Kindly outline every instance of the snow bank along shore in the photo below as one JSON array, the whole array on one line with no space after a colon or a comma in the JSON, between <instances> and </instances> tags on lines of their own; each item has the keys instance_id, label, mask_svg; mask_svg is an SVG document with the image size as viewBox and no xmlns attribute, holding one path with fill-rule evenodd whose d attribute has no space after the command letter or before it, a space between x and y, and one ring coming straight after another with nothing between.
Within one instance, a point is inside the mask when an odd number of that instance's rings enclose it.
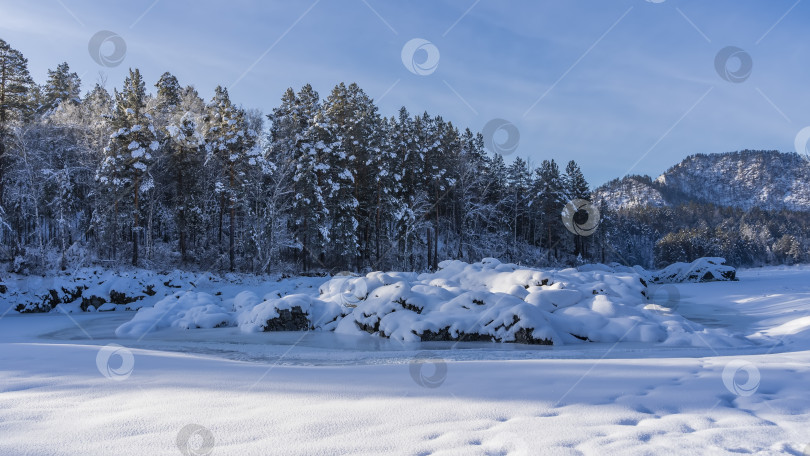
<instances>
[{"instance_id":1,"label":"snow bank along shore","mask_svg":"<svg viewBox=\"0 0 810 456\"><path fill-rule=\"evenodd\" d=\"M5 304L20 312L60 312L138 310L132 320L120 326L115 333L122 338L139 337L149 332L169 328L193 329L237 326L244 332L307 330L333 331L344 334L368 334L403 341L484 341L550 345L618 341L652 343L675 346L740 346L747 341L718 328L705 328L680 316L676 311L679 297L671 283L734 280L736 271L720 258L702 258L692 263L677 263L657 272L617 265L585 265L576 269L544 270L509 264L491 258L472 264L456 261L441 262L439 271L427 273L373 271L363 276L345 273L329 278L303 278L269 281L255 276L199 274L178 271L163 273L141 270L119 272L85 269L51 278L13 277L6 281Z\"/></svg>"}]
</instances>

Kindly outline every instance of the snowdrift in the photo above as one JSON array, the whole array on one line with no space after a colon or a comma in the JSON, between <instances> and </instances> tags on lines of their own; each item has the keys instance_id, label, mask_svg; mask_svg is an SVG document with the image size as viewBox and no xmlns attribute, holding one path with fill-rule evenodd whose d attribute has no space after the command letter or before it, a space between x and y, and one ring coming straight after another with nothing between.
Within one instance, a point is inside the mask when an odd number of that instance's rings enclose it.
<instances>
[{"instance_id":1,"label":"snowdrift","mask_svg":"<svg viewBox=\"0 0 810 456\"><path fill-rule=\"evenodd\" d=\"M152 308L142 308L131 321L119 327L116 333L119 337L136 337L157 328L172 327L182 328L236 326L245 332L291 330L326 330L346 334L370 334L405 342L428 341L483 341L554 345L589 342L633 342L716 347L744 345L746 341L719 329L706 329L648 300L648 281L634 270L608 271L598 268L586 271L574 269L542 270L501 263L495 259L486 259L479 263L470 264L459 261L443 261L435 273L372 272L364 276L336 276L321 284L316 297L313 293L268 293L262 298L249 289L229 298L217 298L202 292L179 292L164 298Z\"/></svg>"}]
</instances>

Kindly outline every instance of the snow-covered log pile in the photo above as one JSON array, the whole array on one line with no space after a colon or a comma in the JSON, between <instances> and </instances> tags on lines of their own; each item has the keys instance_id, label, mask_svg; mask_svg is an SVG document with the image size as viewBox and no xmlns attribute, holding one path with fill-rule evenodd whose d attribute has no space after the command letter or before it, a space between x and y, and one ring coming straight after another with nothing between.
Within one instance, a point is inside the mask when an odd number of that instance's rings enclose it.
<instances>
[{"instance_id":1,"label":"snow-covered log pile","mask_svg":"<svg viewBox=\"0 0 810 456\"><path fill-rule=\"evenodd\" d=\"M673 312L662 312L644 296L647 286L642 276L634 271L621 272L530 269L485 258L481 263L468 264L460 261L444 261L436 273L373 272L363 276L335 276L321 285L318 293L268 293L262 298L252 291L244 291L231 298L219 298L200 292L182 292L165 298L152 309L141 309L132 321L119 327L117 334L122 337L135 337L154 328L171 327L182 328L236 326L247 332L286 330L330 330L345 334L369 334L404 341L485 341L559 345L586 341L599 342L619 341L703 346L708 343L715 347L738 345L743 342L718 329L705 329Z\"/></svg>"}]
</instances>

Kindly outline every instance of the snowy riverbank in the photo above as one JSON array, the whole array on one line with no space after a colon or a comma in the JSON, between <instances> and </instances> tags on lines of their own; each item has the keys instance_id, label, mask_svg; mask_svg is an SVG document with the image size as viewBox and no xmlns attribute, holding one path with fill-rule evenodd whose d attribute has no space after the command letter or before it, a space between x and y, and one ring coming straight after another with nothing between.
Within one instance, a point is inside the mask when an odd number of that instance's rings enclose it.
<instances>
[{"instance_id":1,"label":"snowy riverbank","mask_svg":"<svg viewBox=\"0 0 810 456\"><path fill-rule=\"evenodd\" d=\"M243 331L238 327L186 330L168 327L135 338L117 338L114 330L131 320L135 312L18 314L10 311L0 321L0 395L0 454L180 454L178 443L201 454L555 454L739 454L801 454L810 439L806 432L810 418L805 382L810 374L810 308L810 270L809 266L739 270L739 281L677 284L679 299L675 312L691 323L749 338L750 344L734 347L678 347L636 342L570 344L550 346L472 342L407 342L360 333L353 335L322 331L265 333ZM317 290L325 279L299 278L276 282L293 294ZM245 286L218 283L226 296Z\"/></svg>"}]
</instances>

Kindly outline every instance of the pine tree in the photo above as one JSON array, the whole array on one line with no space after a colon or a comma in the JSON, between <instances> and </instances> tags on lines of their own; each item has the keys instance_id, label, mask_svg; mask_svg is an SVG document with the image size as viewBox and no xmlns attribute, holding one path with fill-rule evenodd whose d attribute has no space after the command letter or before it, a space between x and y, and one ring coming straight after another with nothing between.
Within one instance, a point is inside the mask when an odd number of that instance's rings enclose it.
<instances>
[{"instance_id":1,"label":"pine tree","mask_svg":"<svg viewBox=\"0 0 810 456\"><path fill-rule=\"evenodd\" d=\"M185 112L178 121L167 126L169 159L168 164L168 169L174 172L175 191L173 205L179 238L179 247L181 255L181 259L184 263L188 261L188 213L194 209L195 183L195 172L202 166L205 140L201 131L200 118L192 112Z\"/></svg>"},{"instance_id":2,"label":"pine tree","mask_svg":"<svg viewBox=\"0 0 810 456\"><path fill-rule=\"evenodd\" d=\"M496 211L496 216L493 225L488 227L491 231L499 233L509 233L509 228L510 208L507 197L509 190L507 187L507 167L502 155L498 154L494 154L489 163L488 170L492 183L487 190L486 195L486 202L494 207Z\"/></svg>"},{"instance_id":3,"label":"pine tree","mask_svg":"<svg viewBox=\"0 0 810 456\"><path fill-rule=\"evenodd\" d=\"M208 151L223 168L224 174L214 187L221 196L220 203L220 237L222 232L221 224L226 198L229 217L229 241L228 246L229 270L235 270L236 238L236 219L237 202L243 202L245 183L244 179L250 167L258 166L261 153L254 148L257 140L257 132L249 130L245 111L233 105L225 88L218 86L215 90L215 95L208 107L206 127L206 138ZM221 181L227 181L227 185Z\"/></svg>"},{"instance_id":4,"label":"pine tree","mask_svg":"<svg viewBox=\"0 0 810 456\"><path fill-rule=\"evenodd\" d=\"M142 234L140 213L142 202L142 195L154 187L154 183L149 171L152 160L152 153L158 149L159 145L156 138L151 116L146 111L146 94L143 80L138 69L130 70L121 92L116 91L116 105L111 124L114 130L110 143L105 152L105 157L98 171L99 182L110 192L114 199L114 215L116 224L119 211L131 205L132 223L131 227L132 249L131 262L137 266L139 257L139 239Z\"/></svg>"},{"instance_id":5,"label":"pine tree","mask_svg":"<svg viewBox=\"0 0 810 456\"><path fill-rule=\"evenodd\" d=\"M378 146L369 163L369 167L377 172L373 174L373 210L374 256L374 260L371 264L372 269L380 269L389 265L388 260L391 249L396 230L395 226L397 222L394 216L394 212L397 208L397 194L399 183L395 176L400 166L396 159L393 146L395 120L382 118L378 133L380 137Z\"/></svg>"},{"instance_id":6,"label":"pine tree","mask_svg":"<svg viewBox=\"0 0 810 456\"><path fill-rule=\"evenodd\" d=\"M569 201L577 199L588 200L590 195L588 184L581 170L575 161L571 160L567 165L563 179L566 197ZM585 246L585 241L582 235L574 234L574 249L573 253L575 256L586 255ZM575 214L575 217L579 217L583 214Z\"/></svg>"},{"instance_id":7,"label":"pine tree","mask_svg":"<svg viewBox=\"0 0 810 456\"><path fill-rule=\"evenodd\" d=\"M4 193L6 182L6 173L8 166L7 151L11 133L10 129L12 123L24 121L31 112L30 101L28 97L31 87L35 85L29 74L27 66L27 60L18 50L14 49L4 40L0 39L0 221L2 220L4 208Z\"/></svg>"},{"instance_id":8,"label":"pine tree","mask_svg":"<svg viewBox=\"0 0 810 456\"><path fill-rule=\"evenodd\" d=\"M347 111L349 115L345 128L346 148L354 158L351 171L353 176L353 192L358 204L355 216L358 226L358 248L355 268L359 270L363 267L371 264L372 249L378 200L377 194L380 189L377 185L382 166L384 166L385 158L381 156L381 146L383 142L382 120L373 101L355 82L346 87L349 103Z\"/></svg>"},{"instance_id":9,"label":"pine tree","mask_svg":"<svg viewBox=\"0 0 810 456\"><path fill-rule=\"evenodd\" d=\"M428 242L427 248L428 254L428 268L434 270L438 269L439 238L442 231L441 224L441 214L446 213L453 196L451 195L456 179L452 177L450 169L452 158L459 153L460 143L458 132L451 123L446 122L439 115L432 119L425 113L422 118L422 125L426 127L423 147L425 164L424 179L424 186L427 191L427 198L432 214L425 214L425 218L432 219L433 228L432 243Z\"/></svg>"},{"instance_id":10,"label":"pine tree","mask_svg":"<svg viewBox=\"0 0 810 456\"><path fill-rule=\"evenodd\" d=\"M39 108L39 112L49 112L54 110L64 103L77 104L81 102L80 95L80 90L81 82L79 77L75 72L71 72L68 64L64 62L57 66L56 70L48 70L48 80L44 86L43 95L43 104Z\"/></svg>"},{"instance_id":11,"label":"pine tree","mask_svg":"<svg viewBox=\"0 0 810 456\"><path fill-rule=\"evenodd\" d=\"M418 222L422 212L425 208L425 201L421 186L421 173L424 166L424 156L420 153L416 121L410 117L407 110L403 106L399 112L398 118L393 122L391 145L395 159L398 165L393 171L395 194L395 218L398 222L396 230L396 236L399 253L399 267L411 269L415 268L415 249L418 237Z\"/></svg>"},{"instance_id":12,"label":"pine tree","mask_svg":"<svg viewBox=\"0 0 810 456\"><path fill-rule=\"evenodd\" d=\"M164 112L170 112L176 109L176 108L181 102L182 89L176 77L169 72L165 72L161 76L155 86L157 88L156 105L157 111Z\"/></svg>"},{"instance_id":13,"label":"pine tree","mask_svg":"<svg viewBox=\"0 0 810 456\"><path fill-rule=\"evenodd\" d=\"M323 253L329 237L327 222L328 213L321 183L325 180L324 174L326 170L323 153L318 137L318 128L314 122L320 107L319 96L308 83L296 94L289 88L283 96L281 105L268 117L271 121L270 136L271 160L277 168L288 162L292 164L293 197L290 209L293 234L300 249L300 260L305 271L310 270L312 259L323 264Z\"/></svg>"},{"instance_id":14,"label":"pine tree","mask_svg":"<svg viewBox=\"0 0 810 456\"><path fill-rule=\"evenodd\" d=\"M560 219L562 210L567 201L562 177L554 159L542 161L540 168L536 170L535 183L535 199L541 214L541 218L546 236L543 244L548 251L548 261L551 262L553 252L556 259L559 248L559 242L561 238L561 231L564 227Z\"/></svg>"},{"instance_id":15,"label":"pine tree","mask_svg":"<svg viewBox=\"0 0 810 456\"><path fill-rule=\"evenodd\" d=\"M531 174L529 168L528 163L520 157L516 157L513 162L507 169L507 183L509 190L509 194L507 198L509 208L508 209L510 215L509 220L512 242L512 261L516 261L519 254L519 244L527 239L530 228L530 219L528 211L531 201L530 189L531 183Z\"/></svg>"},{"instance_id":16,"label":"pine tree","mask_svg":"<svg viewBox=\"0 0 810 456\"><path fill-rule=\"evenodd\" d=\"M326 155L328 167L325 183L328 190L327 201L330 217L330 238L334 263L344 268L350 268L356 265L359 249L357 232L359 225L357 214L359 203L355 195L355 172L357 158L350 128L351 124L352 108L348 88L342 83L335 87L325 102L321 111L316 117L319 133L319 141L316 146Z\"/></svg>"},{"instance_id":17,"label":"pine tree","mask_svg":"<svg viewBox=\"0 0 810 456\"><path fill-rule=\"evenodd\" d=\"M494 223L495 215L494 206L486 201L486 196L492 182L488 175L488 159L484 151L483 135L474 133L468 128L461 134L459 154L452 168L455 172L454 201L455 207L454 211L456 222L456 235L458 239L458 246L456 258L465 258L469 261L473 259L491 255L484 255L481 249L489 243L486 239L489 233L487 227Z\"/></svg>"},{"instance_id":18,"label":"pine tree","mask_svg":"<svg viewBox=\"0 0 810 456\"><path fill-rule=\"evenodd\" d=\"M7 127L12 121L23 121L31 111L31 107L28 101L28 92L34 84L29 74L27 66L27 60L18 50L14 49L4 40L0 39L0 128Z\"/></svg>"}]
</instances>

